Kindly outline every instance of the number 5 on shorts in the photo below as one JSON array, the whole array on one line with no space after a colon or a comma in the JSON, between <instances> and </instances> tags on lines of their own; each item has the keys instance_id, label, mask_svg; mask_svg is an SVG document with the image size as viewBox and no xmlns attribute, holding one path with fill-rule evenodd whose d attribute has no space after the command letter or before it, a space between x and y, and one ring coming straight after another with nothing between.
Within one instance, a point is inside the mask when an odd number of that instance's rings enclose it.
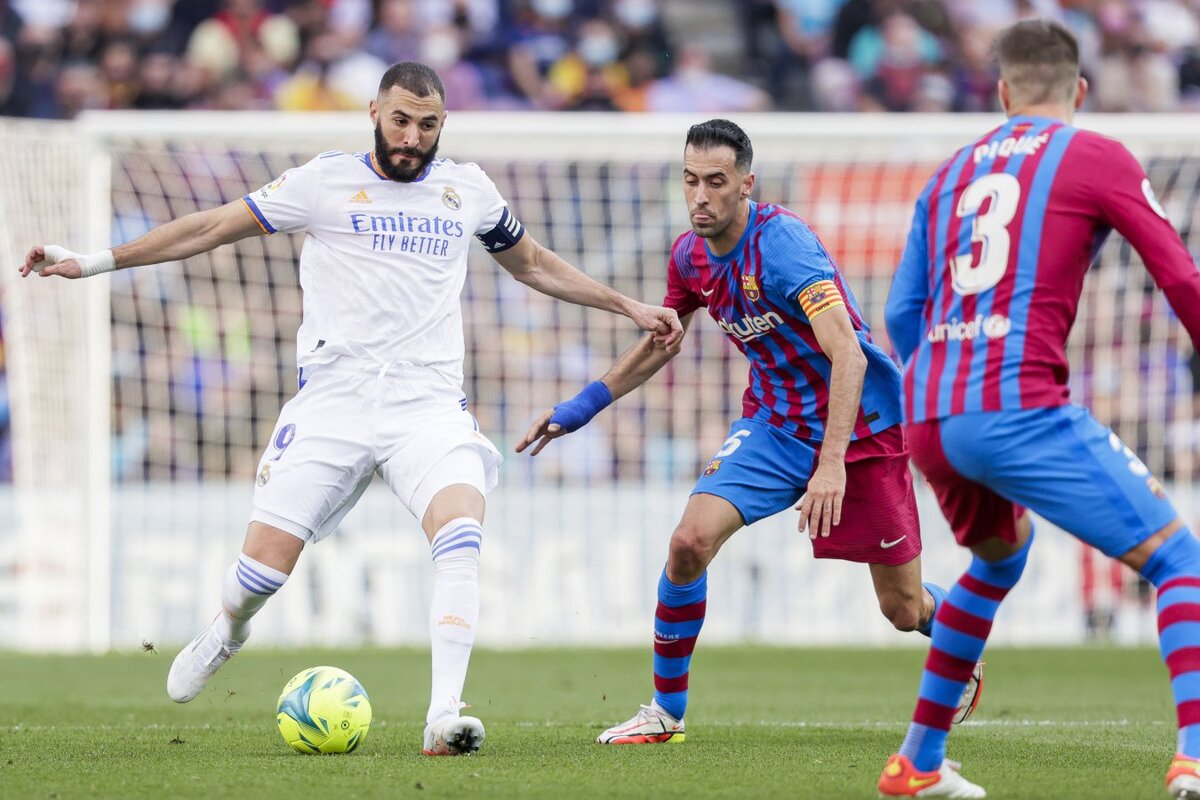
<instances>
[{"instance_id":1,"label":"number 5 on shorts","mask_svg":"<svg viewBox=\"0 0 1200 800\"><path fill-rule=\"evenodd\" d=\"M726 440L721 450L716 453L714 458L724 458L733 454L740 446L745 438L750 436L753 431L747 430L740 430L735 433Z\"/></svg>"}]
</instances>

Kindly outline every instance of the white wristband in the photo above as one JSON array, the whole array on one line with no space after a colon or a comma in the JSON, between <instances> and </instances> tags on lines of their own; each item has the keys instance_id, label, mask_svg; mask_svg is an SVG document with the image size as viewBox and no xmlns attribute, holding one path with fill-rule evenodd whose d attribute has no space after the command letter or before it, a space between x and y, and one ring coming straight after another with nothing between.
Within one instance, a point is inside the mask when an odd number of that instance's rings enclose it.
<instances>
[{"instance_id":1,"label":"white wristband","mask_svg":"<svg viewBox=\"0 0 1200 800\"><path fill-rule=\"evenodd\" d=\"M34 265L34 271L39 272L46 266L74 258L80 265L81 271L81 278L115 270L115 258L111 250L106 250L100 253L88 254L79 254L57 245L45 245L44 250L44 260Z\"/></svg>"},{"instance_id":2,"label":"white wristband","mask_svg":"<svg viewBox=\"0 0 1200 800\"><path fill-rule=\"evenodd\" d=\"M78 260L81 266L81 273L82 277L88 277L102 273L114 271L116 269L115 260L112 250L106 250L100 253L90 254L80 256Z\"/></svg>"}]
</instances>

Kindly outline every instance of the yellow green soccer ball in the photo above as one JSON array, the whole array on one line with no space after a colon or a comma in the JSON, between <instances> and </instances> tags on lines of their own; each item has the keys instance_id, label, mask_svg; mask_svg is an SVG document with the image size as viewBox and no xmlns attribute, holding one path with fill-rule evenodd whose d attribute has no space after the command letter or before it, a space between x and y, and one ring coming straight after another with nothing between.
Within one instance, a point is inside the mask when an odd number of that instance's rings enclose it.
<instances>
[{"instance_id":1,"label":"yellow green soccer ball","mask_svg":"<svg viewBox=\"0 0 1200 800\"><path fill-rule=\"evenodd\" d=\"M372 717L372 709L367 695L361 684L350 674L336 667L319 666L304 670L293 677L284 687L277 706L277 724L284 741L296 751L307 754L351 752L362 743L368 732Z\"/></svg>"}]
</instances>

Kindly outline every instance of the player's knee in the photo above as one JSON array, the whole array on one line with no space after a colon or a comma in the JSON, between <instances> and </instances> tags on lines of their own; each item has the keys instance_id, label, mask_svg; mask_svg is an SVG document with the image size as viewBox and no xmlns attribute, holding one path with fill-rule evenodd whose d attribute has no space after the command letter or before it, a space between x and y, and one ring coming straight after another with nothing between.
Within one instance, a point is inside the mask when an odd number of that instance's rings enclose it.
<instances>
[{"instance_id":1,"label":"player's knee","mask_svg":"<svg viewBox=\"0 0 1200 800\"><path fill-rule=\"evenodd\" d=\"M891 593L879 596L879 603L881 612L897 630L908 632L915 630L919 627L921 622L922 604L920 595L908 596L902 593Z\"/></svg>"},{"instance_id":2,"label":"player's knee","mask_svg":"<svg viewBox=\"0 0 1200 800\"><path fill-rule=\"evenodd\" d=\"M668 571L672 577L683 577L690 581L699 576L707 567L714 553L714 547L710 537L696 525L682 522L673 533L670 545Z\"/></svg>"}]
</instances>

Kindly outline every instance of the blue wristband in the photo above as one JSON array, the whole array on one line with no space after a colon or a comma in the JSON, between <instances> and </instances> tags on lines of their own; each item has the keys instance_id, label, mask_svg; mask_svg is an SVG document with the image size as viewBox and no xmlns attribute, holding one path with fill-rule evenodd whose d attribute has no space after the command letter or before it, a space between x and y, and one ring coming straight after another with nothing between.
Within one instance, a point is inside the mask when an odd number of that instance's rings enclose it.
<instances>
[{"instance_id":1,"label":"blue wristband","mask_svg":"<svg viewBox=\"0 0 1200 800\"><path fill-rule=\"evenodd\" d=\"M584 426L598 413L612 402L613 398L607 386L602 381L593 381L571 399L555 406L549 424L559 425L568 432L573 432Z\"/></svg>"}]
</instances>

